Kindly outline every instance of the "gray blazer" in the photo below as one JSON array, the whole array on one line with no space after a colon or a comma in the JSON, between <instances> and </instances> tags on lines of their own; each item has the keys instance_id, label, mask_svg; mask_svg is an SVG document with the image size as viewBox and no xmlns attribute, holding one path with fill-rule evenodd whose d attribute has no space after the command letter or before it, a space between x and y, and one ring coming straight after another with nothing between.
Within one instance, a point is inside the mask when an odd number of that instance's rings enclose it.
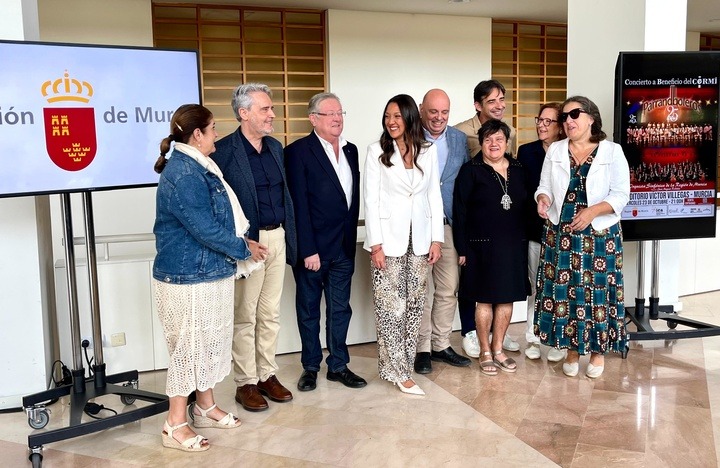
<instances>
[{"instance_id":1,"label":"gray blazer","mask_svg":"<svg viewBox=\"0 0 720 468\"><path fill-rule=\"evenodd\" d=\"M251 168L240 134L240 126L236 131L216 142L216 151L210 156L217 164L222 172L225 179L235 193L250 224L250 228L247 237L256 241L259 239L259 212L256 188ZM293 203L288 188L283 159L283 151L282 144L277 140L269 136L264 136L263 141L267 146L279 168L283 178L284 186L285 221L283 225L285 231L286 247L286 262L291 265L295 265L297 258L296 227Z\"/></svg>"},{"instance_id":2,"label":"gray blazer","mask_svg":"<svg viewBox=\"0 0 720 468\"><path fill-rule=\"evenodd\" d=\"M450 224L452 224L453 202L453 196L455 180L462 165L469 160L468 153L467 137L463 132L452 127L448 126L446 136L449 149L447 161L440 177L441 193L444 213Z\"/></svg>"}]
</instances>

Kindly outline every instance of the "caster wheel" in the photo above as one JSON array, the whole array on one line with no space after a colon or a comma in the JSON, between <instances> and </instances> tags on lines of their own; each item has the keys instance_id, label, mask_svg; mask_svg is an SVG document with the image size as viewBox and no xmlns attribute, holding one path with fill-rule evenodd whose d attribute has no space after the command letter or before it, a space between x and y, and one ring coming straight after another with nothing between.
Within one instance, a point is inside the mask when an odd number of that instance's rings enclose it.
<instances>
[{"instance_id":1,"label":"caster wheel","mask_svg":"<svg viewBox=\"0 0 720 468\"><path fill-rule=\"evenodd\" d=\"M30 461L33 468L40 468L42 465L42 461L43 457L41 453L32 453L29 457L29 461Z\"/></svg>"},{"instance_id":2,"label":"caster wheel","mask_svg":"<svg viewBox=\"0 0 720 468\"><path fill-rule=\"evenodd\" d=\"M121 395L120 398L121 402L125 405L128 406L133 404L136 400L136 398L131 396L125 395Z\"/></svg>"},{"instance_id":3,"label":"caster wheel","mask_svg":"<svg viewBox=\"0 0 720 468\"><path fill-rule=\"evenodd\" d=\"M48 424L49 420L49 414L45 411L38 411L35 418L28 418L28 424L34 429L42 429Z\"/></svg>"},{"instance_id":4,"label":"caster wheel","mask_svg":"<svg viewBox=\"0 0 720 468\"><path fill-rule=\"evenodd\" d=\"M675 329L677 326L678 325L677 322L669 320L668 319L667 324L670 330L671 329Z\"/></svg>"}]
</instances>

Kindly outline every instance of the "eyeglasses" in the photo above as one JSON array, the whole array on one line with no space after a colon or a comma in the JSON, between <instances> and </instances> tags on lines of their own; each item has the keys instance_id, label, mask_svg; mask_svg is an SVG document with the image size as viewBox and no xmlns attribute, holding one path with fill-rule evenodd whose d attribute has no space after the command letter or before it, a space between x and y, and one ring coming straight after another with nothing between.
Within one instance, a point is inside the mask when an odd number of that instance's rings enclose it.
<instances>
[{"instance_id":1,"label":"eyeglasses","mask_svg":"<svg viewBox=\"0 0 720 468\"><path fill-rule=\"evenodd\" d=\"M317 115L321 116L325 116L333 118L337 116L338 117L343 117L345 116L347 112L345 111L339 111L335 112L329 112L325 113L319 112L313 112L311 113Z\"/></svg>"},{"instance_id":2,"label":"eyeglasses","mask_svg":"<svg viewBox=\"0 0 720 468\"><path fill-rule=\"evenodd\" d=\"M547 118L545 118L535 117L535 124L540 126L541 122L545 127L548 127L553 123L558 121Z\"/></svg>"},{"instance_id":3,"label":"eyeglasses","mask_svg":"<svg viewBox=\"0 0 720 468\"><path fill-rule=\"evenodd\" d=\"M574 120L578 119L579 115L582 113L586 113L588 112L581 108L576 108L568 112L563 112L559 114L558 120L560 123L564 123L567 119L569 117L573 119Z\"/></svg>"}]
</instances>

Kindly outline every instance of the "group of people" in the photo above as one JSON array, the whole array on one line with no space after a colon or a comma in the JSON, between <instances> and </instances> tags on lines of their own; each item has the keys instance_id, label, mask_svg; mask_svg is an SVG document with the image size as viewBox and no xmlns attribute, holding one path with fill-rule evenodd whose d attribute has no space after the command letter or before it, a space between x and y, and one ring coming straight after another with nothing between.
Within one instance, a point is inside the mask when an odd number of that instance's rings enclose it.
<instances>
[{"instance_id":1,"label":"group of people","mask_svg":"<svg viewBox=\"0 0 720 468\"><path fill-rule=\"evenodd\" d=\"M577 375L580 355L592 354L585 374L594 379L602 373L604 354L625 348L620 214L629 197L629 169L619 146L606 141L597 107L587 98L576 96L561 104L544 104L536 118L538 141L520 146L517 158L513 157L515 130L503 121L505 88L496 80L486 80L474 89L476 116L454 128L448 125L451 101L442 89L429 90L419 105L406 93L392 97L384 107L380 139L367 147L361 200L358 149L343 137L344 111L337 95L323 92L312 97L307 109L313 132L285 147L270 136L274 117L271 90L257 82L237 86L231 105L240 125L236 131L218 141L212 113L201 105L183 105L172 115L170 135L163 140L155 170L160 173L155 227L157 255L153 271L157 306L170 355L167 382L170 409L162 433L163 445L185 451L205 451L209 441L188 426L188 415L195 428L236 428L242 423L236 416L217 407L212 388L233 370L237 387L235 399L246 411L267 410L268 401L292 401L293 393L278 381L275 357L285 263L290 264L296 283L296 312L302 347L298 391L314 391L323 358L320 336L321 302L324 294L327 379L356 389L368 382L350 370L347 336L351 316L350 293L354 270L360 203L364 203L366 235L363 248L369 252L377 336L379 376L407 394L424 395L412 375L432 372L432 360L465 367L472 362L449 346L452 323L459 305L465 354L480 359L480 371L487 375L517 371L517 364L505 351L519 351L519 344L506 336L514 302L528 299L527 358L539 359L541 343L550 347L548 360L564 360L563 371L570 376Z\"/></svg>"},{"instance_id":2,"label":"group of people","mask_svg":"<svg viewBox=\"0 0 720 468\"><path fill-rule=\"evenodd\" d=\"M630 144L635 144L642 147L647 146L680 146L699 145L704 141L711 141L713 138L713 129L711 124L699 125L680 123L651 122L643 126L628 126L626 131L627 141Z\"/></svg>"},{"instance_id":3,"label":"group of people","mask_svg":"<svg viewBox=\"0 0 720 468\"><path fill-rule=\"evenodd\" d=\"M664 164L647 162L642 162L636 166L630 168L630 178L632 183L675 182L686 182L699 181L704 182L707 177L706 173L699 161L684 161Z\"/></svg>"}]
</instances>

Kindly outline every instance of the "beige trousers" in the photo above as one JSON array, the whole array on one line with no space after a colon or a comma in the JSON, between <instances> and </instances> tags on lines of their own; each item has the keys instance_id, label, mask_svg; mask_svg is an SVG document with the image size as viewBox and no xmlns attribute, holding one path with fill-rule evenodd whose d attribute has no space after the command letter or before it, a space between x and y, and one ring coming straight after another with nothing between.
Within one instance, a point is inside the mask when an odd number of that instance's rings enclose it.
<instances>
[{"instance_id":1,"label":"beige trousers","mask_svg":"<svg viewBox=\"0 0 720 468\"><path fill-rule=\"evenodd\" d=\"M458 256L454 246L451 225L444 225L444 241L441 258L433 265L428 268L434 287L434 293L428 288L418 340L417 352L442 351L450 346L449 336L452 331L452 326L457 308L457 295L459 284L459 275Z\"/></svg>"},{"instance_id":2,"label":"beige trousers","mask_svg":"<svg viewBox=\"0 0 720 468\"><path fill-rule=\"evenodd\" d=\"M232 352L233 360L234 379L237 385L256 384L259 380L264 381L276 373L278 368L275 358L279 328L280 304L285 273L286 250L284 229L281 227L273 231L259 231L259 242L269 248L269 254L264 266L254 271L248 278L235 280L235 302L234 331Z\"/></svg>"}]
</instances>

